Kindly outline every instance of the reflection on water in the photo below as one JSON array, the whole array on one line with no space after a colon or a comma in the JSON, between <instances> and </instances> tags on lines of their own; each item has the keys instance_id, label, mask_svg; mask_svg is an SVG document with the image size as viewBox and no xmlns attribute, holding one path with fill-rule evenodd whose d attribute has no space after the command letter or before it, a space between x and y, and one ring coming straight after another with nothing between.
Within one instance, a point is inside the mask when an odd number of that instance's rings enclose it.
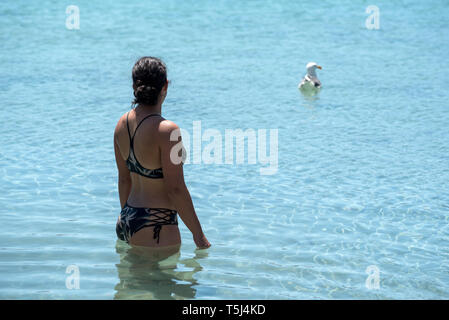
<instances>
[{"instance_id":1,"label":"reflection on water","mask_svg":"<svg viewBox=\"0 0 449 320\"><path fill-rule=\"evenodd\" d=\"M315 107L316 101L318 101L320 99L318 95L310 95L302 93L301 95L302 99L302 106L306 108L307 109L314 109Z\"/></svg>"},{"instance_id":2,"label":"reflection on water","mask_svg":"<svg viewBox=\"0 0 449 320\"><path fill-rule=\"evenodd\" d=\"M120 281L115 287L116 292L113 299L164 299L168 300L177 299L191 299L195 298L196 292L194 286L199 285L193 275L203 269L197 260L208 256L206 251L196 251L195 258L185 259L180 259L180 248L179 246L157 251L142 247L132 247L128 245L123 241L117 240L116 247L116 251L120 256L120 263L116 265Z\"/></svg>"}]
</instances>

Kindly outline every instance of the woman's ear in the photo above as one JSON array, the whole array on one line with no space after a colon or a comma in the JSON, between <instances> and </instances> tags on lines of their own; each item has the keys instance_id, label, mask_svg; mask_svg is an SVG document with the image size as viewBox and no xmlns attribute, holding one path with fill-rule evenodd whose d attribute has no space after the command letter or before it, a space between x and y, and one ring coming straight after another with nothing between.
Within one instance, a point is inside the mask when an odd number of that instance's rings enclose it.
<instances>
[{"instance_id":1,"label":"woman's ear","mask_svg":"<svg viewBox=\"0 0 449 320\"><path fill-rule=\"evenodd\" d=\"M168 86L168 81L166 81L166 82L162 89L164 96L167 94Z\"/></svg>"}]
</instances>

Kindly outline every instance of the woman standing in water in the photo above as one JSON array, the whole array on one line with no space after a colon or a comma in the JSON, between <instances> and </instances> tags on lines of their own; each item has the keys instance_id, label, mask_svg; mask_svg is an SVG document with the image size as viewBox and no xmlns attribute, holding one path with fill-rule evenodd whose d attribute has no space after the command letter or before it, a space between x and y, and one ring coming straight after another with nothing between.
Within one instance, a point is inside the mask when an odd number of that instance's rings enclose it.
<instances>
[{"instance_id":1,"label":"woman standing in water","mask_svg":"<svg viewBox=\"0 0 449 320\"><path fill-rule=\"evenodd\" d=\"M132 245L158 248L179 247L181 243L180 233L178 228L177 213L192 233L194 241L198 248L209 248L210 244L204 234L196 213L188 190L184 182L183 169L183 163L177 159L171 159L171 150L180 141L170 141L170 135L180 128L174 123L161 117L161 108L166 96L168 84L165 64L160 59L152 57L143 57L137 61L132 70L135 108L123 115L118 122L114 135L114 143L115 155L118 171L118 185L120 201L122 209L116 225L116 230L118 238Z\"/></svg>"}]
</instances>

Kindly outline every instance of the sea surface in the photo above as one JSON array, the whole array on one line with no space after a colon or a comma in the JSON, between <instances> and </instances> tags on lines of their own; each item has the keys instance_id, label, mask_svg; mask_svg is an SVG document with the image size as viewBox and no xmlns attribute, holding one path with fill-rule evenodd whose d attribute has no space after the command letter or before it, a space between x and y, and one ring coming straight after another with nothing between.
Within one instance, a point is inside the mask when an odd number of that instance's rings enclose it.
<instances>
[{"instance_id":1,"label":"sea surface","mask_svg":"<svg viewBox=\"0 0 449 320\"><path fill-rule=\"evenodd\" d=\"M190 1L68 1L1 1L0 6L0 213L3 230L0 235L0 299L449 299L449 63L449 3L445 1ZM191 134L192 146L194 121L201 121L202 132L213 128L224 136L226 129L278 130L277 146L270 144L278 156L277 172L262 176L260 169L267 166L259 161L227 164L186 163L184 175L199 217L212 248L196 250L189 230L180 222L183 243L179 253L155 262L116 239L115 225L120 209L113 146L113 131L120 116L132 107L131 69L135 61L146 54L159 57L166 61L170 83L163 114ZM306 98L296 89L310 60L324 67L317 72L323 87L318 96ZM366 23L370 4L379 8L379 29L368 29ZM79 8L79 30L70 10L69 3Z\"/></svg>"}]
</instances>

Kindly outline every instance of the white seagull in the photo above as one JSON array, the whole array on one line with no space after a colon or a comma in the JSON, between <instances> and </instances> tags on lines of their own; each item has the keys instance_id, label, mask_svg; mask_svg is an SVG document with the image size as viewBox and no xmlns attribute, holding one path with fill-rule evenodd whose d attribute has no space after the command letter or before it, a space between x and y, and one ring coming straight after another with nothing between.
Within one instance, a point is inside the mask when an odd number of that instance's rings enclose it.
<instances>
[{"instance_id":1,"label":"white seagull","mask_svg":"<svg viewBox=\"0 0 449 320\"><path fill-rule=\"evenodd\" d=\"M309 62L306 67L307 71L307 73L298 86L298 89L303 93L312 95L316 94L320 91L321 87L321 83L318 78L316 74L316 70L317 68L321 70L323 68L314 62Z\"/></svg>"}]
</instances>

